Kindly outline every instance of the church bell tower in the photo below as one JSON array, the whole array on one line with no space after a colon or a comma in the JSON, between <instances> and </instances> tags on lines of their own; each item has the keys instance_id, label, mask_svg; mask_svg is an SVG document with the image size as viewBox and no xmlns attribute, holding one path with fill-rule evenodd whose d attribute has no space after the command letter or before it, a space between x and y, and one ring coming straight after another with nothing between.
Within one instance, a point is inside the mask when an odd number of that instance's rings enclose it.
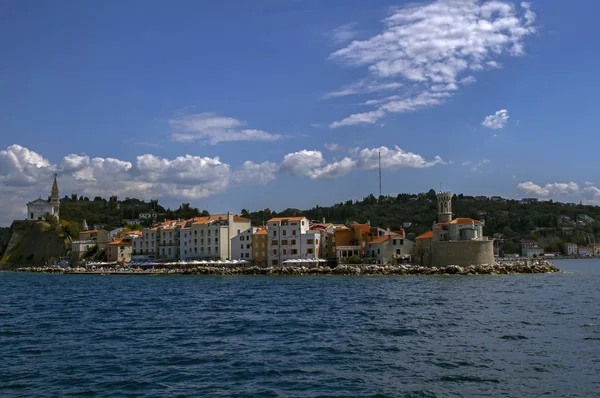
<instances>
[{"instance_id":1,"label":"church bell tower","mask_svg":"<svg viewBox=\"0 0 600 398\"><path fill-rule=\"evenodd\" d=\"M54 215L57 219L58 220L59 219L60 199L58 186L57 181L57 174L55 174L51 191L50 202L52 206Z\"/></svg>"},{"instance_id":2,"label":"church bell tower","mask_svg":"<svg viewBox=\"0 0 600 398\"><path fill-rule=\"evenodd\" d=\"M452 213L452 193L448 191L444 192L438 192L437 196L438 212L438 222L443 223L452 221L453 214Z\"/></svg>"}]
</instances>

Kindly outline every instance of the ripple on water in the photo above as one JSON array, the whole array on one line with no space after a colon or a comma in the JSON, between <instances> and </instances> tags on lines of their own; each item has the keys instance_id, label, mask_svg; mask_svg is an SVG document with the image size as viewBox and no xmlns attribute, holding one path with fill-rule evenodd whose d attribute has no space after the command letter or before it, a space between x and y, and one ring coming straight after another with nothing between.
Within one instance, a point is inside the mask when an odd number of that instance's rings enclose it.
<instances>
[{"instance_id":1,"label":"ripple on water","mask_svg":"<svg viewBox=\"0 0 600 398\"><path fill-rule=\"evenodd\" d=\"M500 278L354 277L299 277L295 278L190 276L155 278L45 275L0 273L0 343L2 359L0 370L0 397L43 396L221 396L245 397L296 396L434 397L463 396L594 396L600 388L596 375L600 374L597 345L600 339L597 312L600 261L590 262L583 260L567 264L572 273L545 275L512 275Z\"/></svg>"}]
</instances>

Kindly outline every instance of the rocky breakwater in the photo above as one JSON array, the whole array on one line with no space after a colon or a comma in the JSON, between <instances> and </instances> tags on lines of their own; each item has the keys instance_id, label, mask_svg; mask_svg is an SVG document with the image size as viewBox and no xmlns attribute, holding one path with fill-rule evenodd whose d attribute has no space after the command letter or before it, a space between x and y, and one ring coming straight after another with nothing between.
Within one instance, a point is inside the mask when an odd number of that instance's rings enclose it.
<instances>
[{"instance_id":1,"label":"rocky breakwater","mask_svg":"<svg viewBox=\"0 0 600 398\"><path fill-rule=\"evenodd\" d=\"M245 266L234 267L220 266L193 266L175 269L164 268L158 269L142 269L136 268L108 270L101 271L112 274L126 273L131 274L181 274L204 275L250 275L283 276L326 275L362 275L366 276L383 275L480 275L540 273L550 273L560 271L555 265L546 261L539 261L533 262L522 261L509 263L498 263L491 265L475 265L467 267L462 267L455 265L451 265L443 267L426 267L415 265L340 265L334 268L323 266L316 266L310 267L302 266L267 267ZM89 273L89 270L51 267L24 267L17 270L25 272Z\"/></svg>"}]
</instances>

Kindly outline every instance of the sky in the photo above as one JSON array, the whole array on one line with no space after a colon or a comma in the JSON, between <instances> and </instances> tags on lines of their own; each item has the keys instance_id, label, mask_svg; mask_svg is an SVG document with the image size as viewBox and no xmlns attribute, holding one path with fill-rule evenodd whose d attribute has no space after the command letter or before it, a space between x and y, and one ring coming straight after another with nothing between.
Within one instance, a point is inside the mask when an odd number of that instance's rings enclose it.
<instances>
[{"instance_id":1,"label":"sky","mask_svg":"<svg viewBox=\"0 0 600 398\"><path fill-rule=\"evenodd\" d=\"M48 195L56 172L61 195L133 197L158 200L164 206L174 208L185 202L212 213L262 209L309 208L379 194L378 157L381 153L383 195L444 189L457 193L515 198L530 197L600 205L600 183L596 161L599 142L596 104L600 52L594 42L600 1L533 0L529 2L460 0L410 1L359 0L151 1L66 1L56 2L0 0L0 202L0 226L25 217L27 202Z\"/></svg>"}]
</instances>

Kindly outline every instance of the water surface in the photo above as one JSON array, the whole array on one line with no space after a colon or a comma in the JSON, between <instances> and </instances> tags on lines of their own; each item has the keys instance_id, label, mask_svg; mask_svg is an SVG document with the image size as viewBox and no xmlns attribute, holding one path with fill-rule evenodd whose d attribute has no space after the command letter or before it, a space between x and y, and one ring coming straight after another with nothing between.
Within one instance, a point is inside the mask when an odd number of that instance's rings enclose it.
<instances>
[{"instance_id":1,"label":"water surface","mask_svg":"<svg viewBox=\"0 0 600 398\"><path fill-rule=\"evenodd\" d=\"M309 396L450 397L600 396L600 260L563 260L556 264L566 272L551 274L471 276L390 276L368 277L328 276L292 277L238 276L121 276L0 273L0 396Z\"/></svg>"}]
</instances>

